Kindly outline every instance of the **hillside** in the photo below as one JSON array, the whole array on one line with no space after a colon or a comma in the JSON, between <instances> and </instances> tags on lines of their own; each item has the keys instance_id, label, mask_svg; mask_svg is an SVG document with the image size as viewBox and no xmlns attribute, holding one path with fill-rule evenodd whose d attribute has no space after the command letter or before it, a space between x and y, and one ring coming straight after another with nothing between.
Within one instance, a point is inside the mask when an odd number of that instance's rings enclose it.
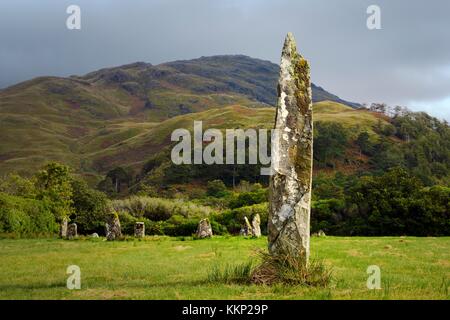
<instances>
[{"instance_id":1,"label":"hillside","mask_svg":"<svg viewBox=\"0 0 450 320\"><path fill-rule=\"evenodd\" d=\"M213 109L197 113L178 116L164 121L153 127L124 141L93 153L88 158L97 171L104 172L118 166L133 166L138 169L146 160L170 144L170 135L176 128L184 128L192 131L194 121L203 121L204 130L208 128L226 129L235 128L261 128L272 129L275 115L275 109L270 107L262 108L251 108L239 105L234 105ZM358 110L333 102L325 101L314 105L315 112L314 117L315 121L342 123L356 135L363 131L373 132L373 128L379 123L376 114L363 110ZM388 124L384 119L383 123Z\"/></svg>"},{"instance_id":2,"label":"hillside","mask_svg":"<svg viewBox=\"0 0 450 320\"><path fill-rule=\"evenodd\" d=\"M95 71L84 76L60 77L42 77L20 83L0 91L0 132L2 139L0 146L0 174L11 172L29 173L34 171L49 159L67 163L80 172L96 174L116 164L128 165L129 157L131 162L142 162L155 146L149 142L138 146L132 156L125 155L122 162L116 152L122 152L121 145L126 149L141 138L131 139L144 133L162 121L180 115L233 105L250 107L269 107L276 99L275 85L278 74L278 66L269 62L242 56L214 56L185 61L176 61L155 66L145 63L137 63ZM314 85L313 92L315 101L341 99ZM112 157L113 163L102 162L108 156Z\"/></svg>"},{"instance_id":3,"label":"hillside","mask_svg":"<svg viewBox=\"0 0 450 320\"><path fill-rule=\"evenodd\" d=\"M0 132L2 139L0 146L0 176L13 172L30 175L47 162L53 160L70 165L76 173L82 174L92 185L97 184L109 170L122 166L136 177L148 160L156 156L166 156L172 131L177 128L192 128L193 120L204 120L204 128L272 128L274 118L275 84L279 67L269 62L242 56L214 56L185 61L176 61L155 66L145 63L137 63L95 71L84 76L61 77L43 77L24 82L0 91ZM353 103L348 103L314 85L316 139L320 137L315 146L316 172L338 171L349 174L367 170L383 170L396 165L402 165L415 170L425 181L427 176L434 177L429 181L448 181L448 148L444 146L449 128L426 115L412 117L393 121L381 114L351 107ZM359 135L367 132L366 146L358 146Z\"/></svg>"},{"instance_id":4,"label":"hillside","mask_svg":"<svg viewBox=\"0 0 450 320\"><path fill-rule=\"evenodd\" d=\"M42 115L34 116L23 113L13 112L6 107L2 108L1 116L3 136L7 137L1 145L1 156L0 169L2 173L13 172L28 173L35 170L48 160L56 160L70 165L78 172L88 175L98 176L118 166L130 167L137 170L151 157L159 152L170 143L170 133L177 128L191 129L194 120L203 120L205 129L211 127L222 129L229 128L272 128L275 110L271 107L257 108L234 105L178 116L159 122L141 121L128 117L116 119L97 119L88 116L86 111L68 108L63 112L57 103L35 103L33 107L42 109ZM339 121L352 129L356 133L362 130L372 131L378 120L376 114L363 110L358 110L333 102L320 102L315 105L315 121ZM52 101L49 96L47 101Z\"/></svg>"}]
</instances>

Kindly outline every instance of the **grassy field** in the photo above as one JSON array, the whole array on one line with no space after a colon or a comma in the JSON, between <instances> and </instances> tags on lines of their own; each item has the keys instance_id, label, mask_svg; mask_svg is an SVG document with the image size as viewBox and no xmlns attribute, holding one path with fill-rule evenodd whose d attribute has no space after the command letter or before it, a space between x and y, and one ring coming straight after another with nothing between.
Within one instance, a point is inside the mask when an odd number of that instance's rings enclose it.
<instances>
[{"instance_id":1,"label":"grassy field","mask_svg":"<svg viewBox=\"0 0 450 320\"><path fill-rule=\"evenodd\" d=\"M102 238L69 241L52 239L0 240L0 299L449 299L450 271L450 238L437 238L387 237L383 238L341 237L312 238L311 250L314 257L324 259L326 264L333 268L333 282L328 288L314 288L280 285L270 286L224 284L207 282L208 274L215 265L239 264L251 260L256 248L265 248L267 239L263 238L255 240L236 237L218 237L207 240L188 240L169 238L148 237L142 241L105 242ZM366 286L367 277L366 270L369 265L378 265L381 269L382 289L369 291ZM66 288L66 268L70 265L78 265L81 269L81 290L70 290Z\"/></svg>"}]
</instances>

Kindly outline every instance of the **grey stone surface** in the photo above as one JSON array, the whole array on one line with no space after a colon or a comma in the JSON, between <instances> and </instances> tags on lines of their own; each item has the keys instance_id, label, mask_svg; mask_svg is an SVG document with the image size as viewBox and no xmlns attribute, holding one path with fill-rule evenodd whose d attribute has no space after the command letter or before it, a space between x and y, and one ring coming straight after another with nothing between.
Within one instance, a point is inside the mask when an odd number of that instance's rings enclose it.
<instances>
[{"instance_id":1,"label":"grey stone surface","mask_svg":"<svg viewBox=\"0 0 450 320\"><path fill-rule=\"evenodd\" d=\"M245 235L247 236L251 236L253 235L252 231L252 227L247 217L245 216L244 215L245 227Z\"/></svg>"},{"instance_id":2,"label":"grey stone surface","mask_svg":"<svg viewBox=\"0 0 450 320\"><path fill-rule=\"evenodd\" d=\"M72 223L68 225L67 230L67 238L69 239L73 239L77 237L77 225L76 223Z\"/></svg>"},{"instance_id":3,"label":"grey stone surface","mask_svg":"<svg viewBox=\"0 0 450 320\"><path fill-rule=\"evenodd\" d=\"M115 240L121 237L122 235L121 231L121 227L118 215L115 213L111 213L107 215L107 216L105 228L106 230L106 239L109 241Z\"/></svg>"},{"instance_id":4,"label":"grey stone surface","mask_svg":"<svg viewBox=\"0 0 450 320\"><path fill-rule=\"evenodd\" d=\"M63 218L60 224L59 235L60 238L66 238L67 236L68 220L67 218Z\"/></svg>"},{"instance_id":5,"label":"grey stone surface","mask_svg":"<svg viewBox=\"0 0 450 320\"><path fill-rule=\"evenodd\" d=\"M136 222L135 225L134 229L134 233L135 237L140 238L144 237L145 235L145 226L144 222Z\"/></svg>"},{"instance_id":6,"label":"grey stone surface","mask_svg":"<svg viewBox=\"0 0 450 320\"><path fill-rule=\"evenodd\" d=\"M94 233L90 235L92 236L90 237L95 238L99 238L99 235L96 233Z\"/></svg>"},{"instance_id":7,"label":"grey stone surface","mask_svg":"<svg viewBox=\"0 0 450 320\"><path fill-rule=\"evenodd\" d=\"M255 237L259 238L261 235L260 221L260 217L259 214L255 214L252 220L252 235Z\"/></svg>"},{"instance_id":8,"label":"grey stone surface","mask_svg":"<svg viewBox=\"0 0 450 320\"><path fill-rule=\"evenodd\" d=\"M275 127L277 134L272 144L272 175L270 181L268 236L270 253L274 255L281 254L287 254L300 255L307 264L309 256L310 230L310 211L312 168L313 140L312 104L309 63L297 52L296 43L290 32L286 38L282 52L278 90L278 97Z\"/></svg>"},{"instance_id":9,"label":"grey stone surface","mask_svg":"<svg viewBox=\"0 0 450 320\"><path fill-rule=\"evenodd\" d=\"M205 238L212 237L213 233L212 232L212 228L210 223L208 219L202 219L199 223L196 234L198 238Z\"/></svg>"}]
</instances>

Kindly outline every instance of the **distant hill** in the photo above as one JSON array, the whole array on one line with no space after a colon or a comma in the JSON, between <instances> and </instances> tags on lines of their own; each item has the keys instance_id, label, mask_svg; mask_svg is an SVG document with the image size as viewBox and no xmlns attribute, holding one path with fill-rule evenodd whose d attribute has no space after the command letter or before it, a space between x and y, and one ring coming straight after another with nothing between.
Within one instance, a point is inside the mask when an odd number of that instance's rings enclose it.
<instances>
[{"instance_id":1,"label":"distant hill","mask_svg":"<svg viewBox=\"0 0 450 320\"><path fill-rule=\"evenodd\" d=\"M87 158L92 168L99 172L104 172L119 166L139 168L150 158L171 144L170 135L176 128L185 128L192 132L194 121L203 121L203 130L210 128L216 128L222 130L229 128L243 128L263 128L272 129L276 110L270 107L262 108L251 108L239 105L232 105L222 108L216 108L193 114L181 115L164 121L157 124L149 125L139 133L130 138L100 150L89 148L87 143L84 150L92 152ZM314 105L314 122L320 122L339 123L351 132L354 138L361 132L366 131L376 140L378 135L374 131L377 126L384 126L389 124L387 118L381 118L375 113L366 110L356 109L334 102L322 101ZM104 141L103 135L98 135L91 143L97 139Z\"/></svg>"},{"instance_id":2,"label":"distant hill","mask_svg":"<svg viewBox=\"0 0 450 320\"><path fill-rule=\"evenodd\" d=\"M50 115L54 117L71 115L86 120L137 118L142 120L159 121L179 115L236 104L252 107L271 106L276 105L276 84L280 67L273 63L240 55L234 56L218 56L166 63L155 66L141 62L91 72L84 76L58 77L40 77L0 90L0 112L23 114L31 113L44 117ZM354 107L359 105L345 101L313 84L313 102L328 101L337 102Z\"/></svg>"},{"instance_id":3,"label":"distant hill","mask_svg":"<svg viewBox=\"0 0 450 320\"><path fill-rule=\"evenodd\" d=\"M120 145L126 145L139 134L146 132L163 121L180 115L237 105L249 108L270 107L276 103L276 84L279 66L270 62L239 55L227 56L202 57L198 59L165 63L156 66L141 62L95 71L83 76L59 77L40 77L0 90L0 132L2 139L0 146L0 174L15 171L31 172L50 158L70 164L79 171L98 174L98 168L105 169L111 166L107 163L93 166L97 159ZM313 86L314 102L328 100L353 105L343 101L319 87ZM151 149L140 155L145 156Z\"/></svg>"},{"instance_id":4,"label":"distant hill","mask_svg":"<svg viewBox=\"0 0 450 320\"><path fill-rule=\"evenodd\" d=\"M13 172L27 175L34 172L48 161L53 160L70 165L76 173L83 175L93 185L97 184L107 172L118 167L125 167L135 178L150 158L157 156L166 156L171 143L170 134L176 128L192 128L193 120L204 120L204 128L272 128L274 120L278 66L269 62L242 56L216 56L184 61L169 62L155 66L140 62L113 68L102 69L82 76L60 77L42 77L23 82L0 91L0 176ZM448 181L447 158L449 148L445 146L448 127L441 125L427 115L417 115L403 121L394 121L380 113L354 108L354 104L342 100L317 86L313 86L315 124L335 124L346 129L349 136L346 142L339 142L339 127L322 127L320 135L328 135L314 150L322 152L320 163L314 170L321 172L338 171L351 174L366 170L382 170L400 164L408 167L425 180L430 177L437 181ZM370 145L364 153L356 144L359 133L369 133ZM330 146L334 143L339 145L335 150Z\"/></svg>"}]
</instances>

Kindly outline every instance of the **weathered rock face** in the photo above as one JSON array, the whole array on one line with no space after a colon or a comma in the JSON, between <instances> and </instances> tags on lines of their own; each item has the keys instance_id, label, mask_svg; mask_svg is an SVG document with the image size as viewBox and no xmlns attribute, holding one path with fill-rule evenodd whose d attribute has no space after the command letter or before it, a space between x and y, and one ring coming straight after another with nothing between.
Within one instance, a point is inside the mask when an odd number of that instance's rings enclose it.
<instances>
[{"instance_id":1,"label":"weathered rock face","mask_svg":"<svg viewBox=\"0 0 450 320\"><path fill-rule=\"evenodd\" d=\"M205 238L212 237L213 234L212 231L211 225L208 219L202 219L199 223L196 235L200 238Z\"/></svg>"},{"instance_id":2,"label":"weathered rock face","mask_svg":"<svg viewBox=\"0 0 450 320\"><path fill-rule=\"evenodd\" d=\"M68 225L67 230L67 237L68 239L72 239L77 237L77 225L76 223L72 223Z\"/></svg>"},{"instance_id":3,"label":"weathered rock face","mask_svg":"<svg viewBox=\"0 0 450 320\"><path fill-rule=\"evenodd\" d=\"M252 235L257 238L261 236L260 219L260 218L259 214L257 214L253 217L252 222Z\"/></svg>"},{"instance_id":4,"label":"weathered rock face","mask_svg":"<svg viewBox=\"0 0 450 320\"><path fill-rule=\"evenodd\" d=\"M121 237L122 236L121 231L121 227L118 215L114 213L111 213L107 215L106 223L105 228L106 226L106 239L110 241L115 240Z\"/></svg>"},{"instance_id":5,"label":"weathered rock face","mask_svg":"<svg viewBox=\"0 0 450 320\"><path fill-rule=\"evenodd\" d=\"M286 38L282 52L278 90L278 97L275 127L277 134L272 143L271 157L272 163L272 175L270 180L269 213L268 232L270 254L289 254L300 255L307 264L309 256L310 222L310 209L312 170L313 138L312 103L309 63L297 52L295 41L290 32Z\"/></svg>"},{"instance_id":6,"label":"weathered rock face","mask_svg":"<svg viewBox=\"0 0 450 320\"><path fill-rule=\"evenodd\" d=\"M64 217L60 224L59 235L60 238L66 238L67 236L68 223L68 219Z\"/></svg>"},{"instance_id":7,"label":"weathered rock face","mask_svg":"<svg viewBox=\"0 0 450 320\"><path fill-rule=\"evenodd\" d=\"M144 222L136 222L135 225L134 229L134 233L135 237L140 238L144 237L145 235L145 226Z\"/></svg>"},{"instance_id":8,"label":"weathered rock face","mask_svg":"<svg viewBox=\"0 0 450 320\"><path fill-rule=\"evenodd\" d=\"M252 227L247 217L245 216L244 215L245 227L245 235L247 236L251 236L253 235L252 231Z\"/></svg>"},{"instance_id":9,"label":"weathered rock face","mask_svg":"<svg viewBox=\"0 0 450 320\"><path fill-rule=\"evenodd\" d=\"M99 238L99 235L97 233L93 233L92 235L91 233L91 238Z\"/></svg>"}]
</instances>

